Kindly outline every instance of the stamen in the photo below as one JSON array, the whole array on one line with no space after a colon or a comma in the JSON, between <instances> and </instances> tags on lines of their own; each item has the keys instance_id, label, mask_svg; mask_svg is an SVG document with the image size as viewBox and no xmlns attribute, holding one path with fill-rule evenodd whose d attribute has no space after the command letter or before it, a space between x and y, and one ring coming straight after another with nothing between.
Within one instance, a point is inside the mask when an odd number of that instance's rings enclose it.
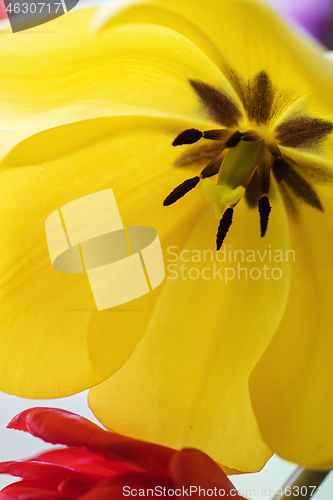
<instances>
[{"instance_id":1,"label":"stamen","mask_svg":"<svg viewBox=\"0 0 333 500\"><path fill-rule=\"evenodd\" d=\"M229 138L229 139L226 143L226 147L234 147L238 145L241 140L243 136L243 134L237 131Z\"/></svg>"},{"instance_id":2,"label":"stamen","mask_svg":"<svg viewBox=\"0 0 333 500\"><path fill-rule=\"evenodd\" d=\"M203 133L203 138L210 140L224 141L226 139L230 136L230 133L228 129L213 129L215 130L211 130L205 131Z\"/></svg>"},{"instance_id":3,"label":"stamen","mask_svg":"<svg viewBox=\"0 0 333 500\"><path fill-rule=\"evenodd\" d=\"M177 201L191 190L198 184L200 180L200 176L196 176L196 177L189 179L186 180L181 184L174 189L167 197L164 201L163 204L164 206L168 206L176 202Z\"/></svg>"},{"instance_id":4,"label":"stamen","mask_svg":"<svg viewBox=\"0 0 333 500\"><path fill-rule=\"evenodd\" d=\"M260 136L254 131L253 131L249 130L251 131L246 131L243 135L243 140L246 141L256 141L260 140Z\"/></svg>"},{"instance_id":5,"label":"stamen","mask_svg":"<svg viewBox=\"0 0 333 500\"><path fill-rule=\"evenodd\" d=\"M265 194L259 201L258 206L260 217L261 237L264 237L266 233L268 225L269 215L271 211L271 208L268 197Z\"/></svg>"},{"instance_id":6,"label":"stamen","mask_svg":"<svg viewBox=\"0 0 333 500\"><path fill-rule=\"evenodd\" d=\"M249 183L246 188L245 197L245 199L247 203L250 208L257 208L258 206L259 199L261 198L262 194L259 183L257 169L253 174Z\"/></svg>"},{"instance_id":7,"label":"stamen","mask_svg":"<svg viewBox=\"0 0 333 500\"><path fill-rule=\"evenodd\" d=\"M233 216L233 212L234 212L233 208L229 207L224 213L220 221L217 234L216 240L217 250L221 250L220 249L227 234L232 223Z\"/></svg>"},{"instance_id":8,"label":"stamen","mask_svg":"<svg viewBox=\"0 0 333 500\"><path fill-rule=\"evenodd\" d=\"M175 146L188 144L192 144L198 142L201 138L203 134L202 133L202 132L196 129L187 129L179 134L173 142L172 145Z\"/></svg>"},{"instance_id":9,"label":"stamen","mask_svg":"<svg viewBox=\"0 0 333 500\"><path fill-rule=\"evenodd\" d=\"M262 161L258 166L257 170L258 174L258 179L262 195L268 195L269 190L270 186L270 164L266 161Z\"/></svg>"},{"instance_id":10,"label":"stamen","mask_svg":"<svg viewBox=\"0 0 333 500\"><path fill-rule=\"evenodd\" d=\"M215 175L219 172L223 158L222 157L218 157L208 164L201 172L200 176L201 178L205 178L210 177Z\"/></svg>"}]
</instances>

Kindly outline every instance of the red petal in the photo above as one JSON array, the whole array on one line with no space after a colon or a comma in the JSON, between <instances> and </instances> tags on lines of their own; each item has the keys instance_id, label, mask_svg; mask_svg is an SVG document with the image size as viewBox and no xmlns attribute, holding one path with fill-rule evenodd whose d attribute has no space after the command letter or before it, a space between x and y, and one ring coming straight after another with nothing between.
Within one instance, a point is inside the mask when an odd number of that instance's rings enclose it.
<instances>
[{"instance_id":1,"label":"red petal","mask_svg":"<svg viewBox=\"0 0 333 500\"><path fill-rule=\"evenodd\" d=\"M83 481L79 481L75 479L68 479L64 481L58 486L58 491L64 496L72 497L77 498L86 493L91 489L91 485L89 485Z\"/></svg>"},{"instance_id":2,"label":"red petal","mask_svg":"<svg viewBox=\"0 0 333 500\"><path fill-rule=\"evenodd\" d=\"M191 498L199 498L199 486L206 490L217 488L217 492L217 496L221 496L218 491L223 489L225 493L224 498L245 499L238 494L235 487L222 470L207 454L195 449L183 449L174 455L170 463L170 471L173 481L178 488L181 487L190 488L191 486L197 487L198 492L193 490ZM200 498L204 495L202 491Z\"/></svg>"},{"instance_id":3,"label":"red petal","mask_svg":"<svg viewBox=\"0 0 333 500\"><path fill-rule=\"evenodd\" d=\"M37 481L23 480L9 485L0 491L0 500L27 500L31 499L38 500L65 500L65 497L60 494L55 490L42 485Z\"/></svg>"},{"instance_id":4,"label":"red petal","mask_svg":"<svg viewBox=\"0 0 333 500\"><path fill-rule=\"evenodd\" d=\"M176 451L169 448L138 440L130 438L122 437L122 438L107 445L105 449L106 451L106 455L112 460L126 460L134 464L142 469L164 477L169 479L169 463Z\"/></svg>"},{"instance_id":5,"label":"red petal","mask_svg":"<svg viewBox=\"0 0 333 500\"><path fill-rule=\"evenodd\" d=\"M134 439L104 430L88 420L82 417L64 410L49 408L34 408L23 411L11 420L7 427L26 431L37 437L54 444L61 444L73 447L80 447L84 446L90 450L101 454L108 458L131 462L140 467L165 476L168 474L168 464L175 451L169 448Z\"/></svg>"},{"instance_id":6,"label":"red petal","mask_svg":"<svg viewBox=\"0 0 333 500\"><path fill-rule=\"evenodd\" d=\"M4 3L3 4L3 0L0 0L0 19L2 19L7 18L7 14Z\"/></svg>"},{"instance_id":7,"label":"red petal","mask_svg":"<svg viewBox=\"0 0 333 500\"><path fill-rule=\"evenodd\" d=\"M91 490L85 495L80 498L80 500L123 500L128 495L124 495L124 487L126 486L131 489L135 489L138 497L143 496L139 494L139 490L143 489L146 493L147 489L153 490L157 486L168 489L173 488L172 482L166 481L164 477L159 477L151 473L137 472L135 473L130 473L124 474L100 484L95 488ZM151 493L144 496L152 497ZM133 498L133 496L129 496L129 498Z\"/></svg>"},{"instance_id":8,"label":"red petal","mask_svg":"<svg viewBox=\"0 0 333 500\"><path fill-rule=\"evenodd\" d=\"M99 486L81 497L80 500L111 500L109 499L116 500L124 500L123 487L121 486L114 487L110 486ZM1 500L1 496L0 499Z\"/></svg>"},{"instance_id":9,"label":"red petal","mask_svg":"<svg viewBox=\"0 0 333 500\"><path fill-rule=\"evenodd\" d=\"M35 479L44 480L46 479L57 485L60 482L70 478L85 482L92 486L97 484L98 480L88 476L88 475L67 467L39 462L27 461L17 462L11 461L13 462L4 462L0 463L0 473L7 474L27 479Z\"/></svg>"},{"instance_id":10,"label":"red petal","mask_svg":"<svg viewBox=\"0 0 333 500\"><path fill-rule=\"evenodd\" d=\"M104 458L103 456L92 452L83 447L81 448L64 448L47 451L36 456L28 461L37 461L66 466L95 477L98 477L102 480L117 474L129 471L137 470L141 470L133 465L125 462L113 462Z\"/></svg>"}]
</instances>

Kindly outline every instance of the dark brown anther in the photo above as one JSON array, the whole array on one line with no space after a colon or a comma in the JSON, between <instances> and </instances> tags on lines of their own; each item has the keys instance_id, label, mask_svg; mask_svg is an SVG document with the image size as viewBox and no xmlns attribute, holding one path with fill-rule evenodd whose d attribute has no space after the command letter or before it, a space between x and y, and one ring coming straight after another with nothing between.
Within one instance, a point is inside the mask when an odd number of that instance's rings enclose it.
<instances>
[{"instance_id":1,"label":"dark brown anther","mask_svg":"<svg viewBox=\"0 0 333 500\"><path fill-rule=\"evenodd\" d=\"M263 197L259 200L258 207L259 211L260 219L261 237L264 237L266 233L268 225L269 215L271 211L271 207L267 196L261 196Z\"/></svg>"},{"instance_id":2,"label":"dark brown anther","mask_svg":"<svg viewBox=\"0 0 333 500\"><path fill-rule=\"evenodd\" d=\"M217 250L221 250L220 249L227 234L232 223L233 216L233 212L234 212L233 208L229 207L230 208L226 209L220 221L217 234L216 240Z\"/></svg>"},{"instance_id":3,"label":"dark brown anther","mask_svg":"<svg viewBox=\"0 0 333 500\"><path fill-rule=\"evenodd\" d=\"M228 139L228 140L226 143L226 147L236 147L243 137L243 134L237 131Z\"/></svg>"},{"instance_id":4,"label":"dark brown anther","mask_svg":"<svg viewBox=\"0 0 333 500\"><path fill-rule=\"evenodd\" d=\"M219 172L221 165L222 161L222 157L218 157L208 164L201 172L200 176L201 178L205 178L210 177L215 175Z\"/></svg>"},{"instance_id":5,"label":"dark brown anther","mask_svg":"<svg viewBox=\"0 0 333 500\"><path fill-rule=\"evenodd\" d=\"M201 138L203 134L202 133L202 132L196 129L189 129L180 133L173 142L172 145L175 146L183 145L188 144L192 144L198 142Z\"/></svg>"},{"instance_id":6,"label":"dark brown anther","mask_svg":"<svg viewBox=\"0 0 333 500\"><path fill-rule=\"evenodd\" d=\"M189 179L186 180L181 184L174 189L167 197L164 201L163 204L164 206L168 206L176 202L177 201L191 190L199 183L200 179L200 177L196 176L196 177Z\"/></svg>"}]
</instances>

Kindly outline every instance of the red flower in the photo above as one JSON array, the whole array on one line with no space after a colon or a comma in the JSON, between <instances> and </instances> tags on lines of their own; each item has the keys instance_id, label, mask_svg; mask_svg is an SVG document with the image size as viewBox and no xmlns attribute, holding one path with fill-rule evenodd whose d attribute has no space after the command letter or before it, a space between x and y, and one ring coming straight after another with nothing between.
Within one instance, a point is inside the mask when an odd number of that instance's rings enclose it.
<instances>
[{"instance_id":1,"label":"red flower","mask_svg":"<svg viewBox=\"0 0 333 500\"><path fill-rule=\"evenodd\" d=\"M0 0L0 19L3 19L7 17L7 15L5 7L3 0Z\"/></svg>"},{"instance_id":2,"label":"red flower","mask_svg":"<svg viewBox=\"0 0 333 500\"><path fill-rule=\"evenodd\" d=\"M136 492L140 497L140 489L144 490L145 496L156 497L181 496L189 496L199 499L199 487L205 490L205 496L242 499L230 481L215 462L201 451L193 449L185 449L178 451L158 445L134 439L106 431L81 416L63 410L48 408L34 408L22 412L12 419L7 427L25 431L48 442L67 446L43 453L29 460L0 463L0 472L20 477L23 479L6 487L0 492L0 500L68 500L72 499L89 500L112 500L132 498Z\"/></svg>"}]
</instances>

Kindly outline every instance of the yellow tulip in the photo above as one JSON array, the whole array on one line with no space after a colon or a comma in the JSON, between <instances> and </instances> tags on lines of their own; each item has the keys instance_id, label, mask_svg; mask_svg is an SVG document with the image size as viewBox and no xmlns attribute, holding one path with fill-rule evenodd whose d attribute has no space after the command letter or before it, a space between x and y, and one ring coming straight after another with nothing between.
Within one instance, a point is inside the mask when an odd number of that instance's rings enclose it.
<instances>
[{"instance_id":1,"label":"yellow tulip","mask_svg":"<svg viewBox=\"0 0 333 500\"><path fill-rule=\"evenodd\" d=\"M333 66L321 53L301 40L265 5L251 0L149 0L130 4L110 19L105 11L78 10L24 34L11 34L3 27L0 33L0 124L2 245L0 257L1 307L0 390L28 397L60 397L91 387L90 406L104 425L124 434L176 448L196 446L231 471L258 471L273 453L310 467L333 467L332 390L333 381L331 311L333 273L332 244ZM97 313L85 276L54 272L48 254L44 229L46 217L60 206L88 194L112 187L125 225L145 225L157 228L167 262L195 257L196 278L168 275L162 286L138 300ZM212 263L203 260L204 251L216 252L215 234L218 244L224 252L237 250L278 268L279 274L256 277L251 259L242 260L239 279L217 274L212 279ZM289 252L296 257L270 261L270 255L287 256ZM216 181L205 178L217 173ZM225 268L239 263L220 264Z\"/></svg>"}]
</instances>

